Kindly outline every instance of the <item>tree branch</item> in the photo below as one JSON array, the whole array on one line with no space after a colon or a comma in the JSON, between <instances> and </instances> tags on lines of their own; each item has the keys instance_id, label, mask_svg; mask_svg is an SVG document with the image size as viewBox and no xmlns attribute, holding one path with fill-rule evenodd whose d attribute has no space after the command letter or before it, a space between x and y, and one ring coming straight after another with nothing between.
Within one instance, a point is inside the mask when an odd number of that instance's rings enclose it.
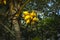
<instances>
[{"instance_id":1,"label":"tree branch","mask_svg":"<svg viewBox=\"0 0 60 40\"><path fill-rule=\"evenodd\" d=\"M14 37L16 35L12 32L14 31L12 31L5 25L1 22L0 23L0 24L4 26L4 28L8 30Z\"/></svg>"}]
</instances>

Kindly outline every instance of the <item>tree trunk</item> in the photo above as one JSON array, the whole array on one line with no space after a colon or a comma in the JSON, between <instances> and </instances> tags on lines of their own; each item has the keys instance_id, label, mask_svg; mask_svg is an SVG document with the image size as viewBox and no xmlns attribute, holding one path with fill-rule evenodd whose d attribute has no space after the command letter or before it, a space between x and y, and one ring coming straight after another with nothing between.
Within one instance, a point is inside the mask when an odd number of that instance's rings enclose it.
<instances>
[{"instance_id":1,"label":"tree trunk","mask_svg":"<svg viewBox=\"0 0 60 40\"><path fill-rule=\"evenodd\" d=\"M20 33L20 27L18 23L17 17L14 16L12 19L12 23L15 31L15 34L16 40L21 40ZM17 12L13 9L17 7L14 6L13 0L10 0L10 14L11 16L15 14ZM16 6L17 6L17 5L16 4Z\"/></svg>"},{"instance_id":2,"label":"tree trunk","mask_svg":"<svg viewBox=\"0 0 60 40\"><path fill-rule=\"evenodd\" d=\"M13 22L12 22L14 26L14 29L15 29L15 34L16 34L16 40L21 40L21 33L20 33L20 27L18 23L18 20L17 20L18 16L14 16L12 19L13 19ZM16 15L16 14L19 14L20 15L20 13L24 7L28 2L30 2L30 0L27 0L27 2L24 3L24 5L21 6L19 4L16 5L18 9L17 10L18 10L18 13L17 13L14 11L14 8L15 8L14 4L12 0L10 0L12 2L10 3L10 13L11 13L11 15L14 15L15 14ZM20 1L19 3L21 3ZM16 13L16 14L15 13Z\"/></svg>"},{"instance_id":3,"label":"tree trunk","mask_svg":"<svg viewBox=\"0 0 60 40\"><path fill-rule=\"evenodd\" d=\"M21 40L20 33L20 28L18 22L18 20L16 19L12 21L14 22L13 23L15 31L16 36L16 40Z\"/></svg>"}]
</instances>

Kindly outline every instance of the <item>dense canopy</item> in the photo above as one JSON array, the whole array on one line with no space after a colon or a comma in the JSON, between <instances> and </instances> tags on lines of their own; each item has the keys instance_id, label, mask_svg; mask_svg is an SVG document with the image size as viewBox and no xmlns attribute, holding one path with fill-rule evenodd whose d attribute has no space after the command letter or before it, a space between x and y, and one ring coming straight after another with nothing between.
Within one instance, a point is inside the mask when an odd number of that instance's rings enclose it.
<instances>
[{"instance_id":1,"label":"dense canopy","mask_svg":"<svg viewBox=\"0 0 60 40\"><path fill-rule=\"evenodd\" d=\"M0 40L50 40L48 39L53 40L60 40L59 37L60 39L60 34L59 36L60 32L60 0L0 0Z\"/></svg>"}]
</instances>

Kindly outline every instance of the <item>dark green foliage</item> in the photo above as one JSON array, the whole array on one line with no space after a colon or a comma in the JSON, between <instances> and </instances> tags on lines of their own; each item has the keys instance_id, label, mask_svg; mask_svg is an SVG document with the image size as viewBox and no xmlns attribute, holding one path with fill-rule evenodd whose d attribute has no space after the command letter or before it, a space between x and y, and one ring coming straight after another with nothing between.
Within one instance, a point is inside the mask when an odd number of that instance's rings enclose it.
<instances>
[{"instance_id":1,"label":"dark green foliage","mask_svg":"<svg viewBox=\"0 0 60 40\"><path fill-rule=\"evenodd\" d=\"M27 3L27 5L26 4L22 11L26 10L31 11L31 10L41 11L42 13L45 13L42 15L43 16L43 18L39 17L40 19L39 19L39 22L34 25L27 25L23 22L21 24L20 27L21 27L21 37L26 39L25 40L30 38L30 39L33 39L33 40L47 39L50 38L50 40L51 40L51 37L53 37L53 38L57 38L57 33L59 33L60 32L59 30L60 30L60 15L59 14L60 14L60 12L58 10L60 10L60 0L32 0L32 1L30 1L29 3ZM4 6L0 5L0 22L2 22L3 24L6 25L9 29L11 29L11 31L13 31L16 32L14 31L14 27L11 20L8 18L12 15L9 14L9 5L8 5L9 3L7 5L4 5ZM1 30L1 32L0 32L0 38L2 35L1 34L4 33L5 32L6 35L5 36L7 36L8 38L12 38L10 40L12 39L13 40L13 38L16 38L9 33L8 30L5 29L0 23L0 30ZM19 23L20 23L20 21L23 21L22 17L21 16L23 16L21 15L18 17ZM48 3L50 3L50 2L53 3L52 6L49 6ZM24 3L26 0L21 1ZM3 33L2 31L4 31ZM8 11L8 14L7 11ZM21 5L22 5L22 4ZM38 13L37 13L38 14ZM41 13L40 13L41 14ZM57 13L57 14L56 14ZM10 16L9 16L10 15ZM8 16L8 17L7 16ZM12 28L13 27L13 28ZM4 29L4 30L3 30ZM5 30L5 31L4 30ZM8 33L7 33L8 32ZM8 36L9 36L9 37ZM15 40L15 39L14 39Z\"/></svg>"}]
</instances>

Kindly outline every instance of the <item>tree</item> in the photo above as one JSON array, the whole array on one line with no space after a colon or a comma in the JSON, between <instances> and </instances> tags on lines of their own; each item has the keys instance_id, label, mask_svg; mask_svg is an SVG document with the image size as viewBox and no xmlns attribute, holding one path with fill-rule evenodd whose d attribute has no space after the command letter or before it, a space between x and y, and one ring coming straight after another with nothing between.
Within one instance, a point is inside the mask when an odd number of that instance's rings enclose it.
<instances>
[{"instance_id":1,"label":"tree","mask_svg":"<svg viewBox=\"0 0 60 40\"><path fill-rule=\"evenodd\" d=\"M4 26L4 28L6 28L4 29L5 30L5 29L8 30L9 33L11 33L11 35L12 35L16 37L16 40L23 40L21 39L22 36L25 36L25 34L26 34L27 38L25 37L26 39L29 40L30 38L33 39L35 37L37 39L37 37L39 37L38 39L40 39L43 40L43 37L44 39L47 39L47 37L49 37L49 38L53 36L51 36L52 34L56 34L56 29L58 29L58 27L60 27L59 23L60 24L60 21L59 21L60 19L59 18L60 18L60 4L59 3L60 3L60 1L59 0L10 0L8 1L8 0L4 0L2 1L2 0L0 0L0 14L1 16L0 16L0 21L1 23L0 24ZM39 21L35 23L34 25L29 24L27 25L24 19L22 16L23 15L23 11L29 11L30 14L33 9L36 12L37 16L35 17L35 20L36 20L36 18L39 18ZM48 35L48 36L45 36ZM10 39L13 40L13 39ZM5 18L3 19L3 18ZM31 20L31 21L33 21ZM11 26L11 25L13 25ZM25 30L27 30L25 31ZM44 32L46 32L44 33ZM24 33L26 33L24 34ZM35 34L33 35L33 34ZM31 18L31 17L30 17ZM29 20L28 20L29 21ZM3 30L3 29L2 29ZM7 32L7 31L6 31ZM24 32L23 31L24 31ZM26 34L27 33L27 34ZM6 34L7 35L7 34ZM23 35L22 34L23 34ZM28 36L27 35L28 35ZM52 40L52 39L51 39Z\"/></svg>"}]
</instances>

